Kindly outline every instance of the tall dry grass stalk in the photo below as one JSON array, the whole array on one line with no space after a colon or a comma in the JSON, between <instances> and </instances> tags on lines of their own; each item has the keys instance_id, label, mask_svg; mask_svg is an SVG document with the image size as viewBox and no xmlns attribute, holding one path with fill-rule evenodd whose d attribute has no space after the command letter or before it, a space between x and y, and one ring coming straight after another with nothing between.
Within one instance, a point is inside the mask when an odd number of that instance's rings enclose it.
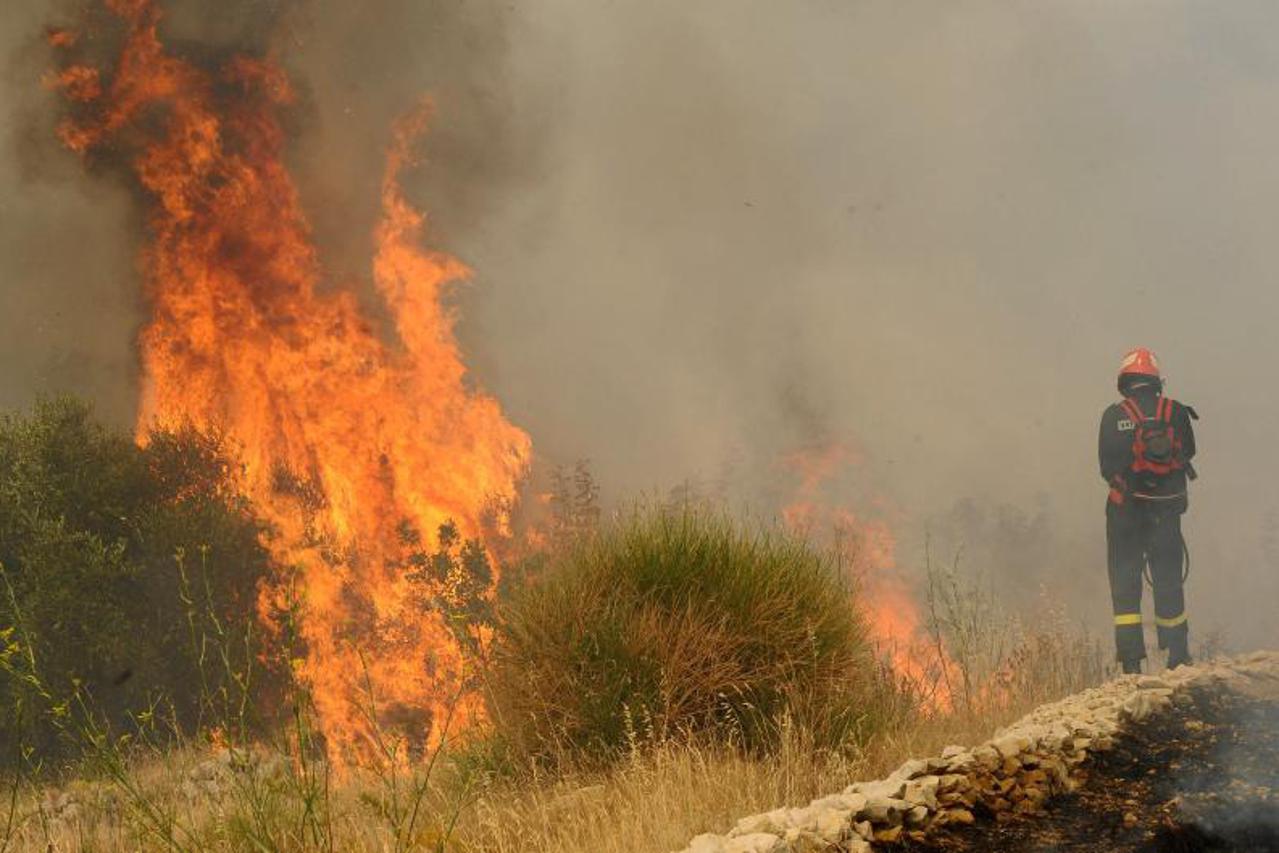
<instances>
[{"instance_id":1,"label":"tall dry grass stalk","mask_svg":"<svg viewBox=\"0 0 1279 853\"><path fill-rule=\"evenodd\" d=\"M1082 621L1072 621L1063 607L1042 590L1033 625L1003 610L999 594L980 573L966 574L961 565L962 550L947 567L933 561L930 547L925 547L927 626L934 652L940 660L939 670L956 713L980 719L1009 706L1032 706L1100 682L1110 671L1099 639L1090 635Z\"/></svg>"}]
</instances>

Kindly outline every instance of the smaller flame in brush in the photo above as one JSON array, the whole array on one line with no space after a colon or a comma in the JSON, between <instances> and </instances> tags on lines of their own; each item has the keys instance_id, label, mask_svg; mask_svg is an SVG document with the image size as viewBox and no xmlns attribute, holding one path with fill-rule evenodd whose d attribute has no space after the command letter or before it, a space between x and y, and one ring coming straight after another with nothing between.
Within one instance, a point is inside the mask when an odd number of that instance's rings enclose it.
<instances>
[{"instance_id":1,"label":"smaller flame in brush","mask_svg":"<svg viewBox=\"0 0 1279 853\"><path fill-rule=\"evenodd\" d=\"M79 33L74 30L62 28L51 28L47 33L46 37L48 42L52 47L65 49L74 47L79 42Z\"/></svg>"},{"instance_id":2,"label":"smaller flame in brush","mask_svg":"<svg viewBox=\"0 0 1279 853\"><path fill-rule=\"evenodd\" d=\"M897 541L889 522L881 518L863 518L831 495L835 480L863 462L862 454L844 442L829 442L784 455L782 465L798 479L790 501L782 509L783 522L791 529L803 535L832 541L843 566L857 582L862 608L873 640L887 657L895 674L917 690L927 707L936 712L950 711L953 704L951 684L956 667L947 654L929 635L918 601L896 563Z\"/></svg>"}]
</instances>

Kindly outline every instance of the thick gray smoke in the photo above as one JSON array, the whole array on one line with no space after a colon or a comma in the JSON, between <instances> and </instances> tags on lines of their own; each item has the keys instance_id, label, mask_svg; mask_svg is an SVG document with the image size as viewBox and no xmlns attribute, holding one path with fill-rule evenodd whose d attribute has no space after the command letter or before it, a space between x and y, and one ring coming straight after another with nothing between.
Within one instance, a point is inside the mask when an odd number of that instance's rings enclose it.
<instances>
[{"instance_id":1,"label":"thick gray smoke","mask_svg":"<svg viewBox=\"0 0 1279 853\"><path fill-rule=\"evenodd\" d=\"M432 165L418 176L420 195L441 211L433 215L434 237L445 244L451 234L479 228L482 209L493 204L492 195L515 188L535 157L535 134L513 124L506 52L508 15L503 4L486 0L384 0L360 5L338 0L165 0L161 36L171 49L196 62L216 65L236 51L279 56L299 86L299 104L286 119L297 136L291 159L331 281L347 287L368 279L372 228L379 208L378 185L392 122L429 94L441 113L426 153ZM74 391L92 396L107 415L124 424L132 421L136 390L134 337L144 318L135 259L144 239L141 210L125 180L113 175L88 177L75 156L62 149L53 134L61 112L57 96L41 83L55 61L43 38L50 26L74 26L86 33L79 46L99 61L113 60L120 33L118 22L95 0L15 0L0 7L0 286L0 407L14 406L40 391Z\"/></svg>"},{"instance_id":2,"label":"thick gray smoke","mask_svg":"<svg viewBox=\"0 0 1279 853\"><path fill-rule=\"evenodd\" d=\"M1268 486L1278 463L1268 447L1279 404L1268 388L1279 340L1269 327L1279 305L1279 244L1268 234L1279 215L1279 49L1268 36L1279 23L1271 2L863 2L716 0L368 3L244 4L241 17L191 1L173 17L175 37L238 40L261 32L263 15L307 93L295 163L326 259L337 279L362 274L388 122L420 92L434 93L440 112L415 194L431 210L438 240L477 269L476 283L461 294L462 334L478 380L498 395L548 459L591 458L608 494L621 497L691 479L740 483L735 500L755 501L785 450L846 439L866 460L844 476L849 501L865 512L876 494L893 506L906 562L918 562L926 526L945 549L962 541L1017 600L1044 590L1105 631L1103 488L1095 470L1096 427L1123 350L1142 343L1161 353L1173 393L1200 409L1201 478L1186 527L1194 557L1190 612L1197 636L1220 627L1237 646L1279 642L1271 603L1279 592L1279 501ZM128 412L136 306L136 212L111 185L81 179L73 162L30 172L31 113L40 102L38 35L48 10L33 2L0 12L6 76L0 176L0 404L12 405L45 388L89 392L113 412Z\"/></svg>"},{"instance_id":3,"label":"thick gray smoke","mask_svg":"<svg viewBox=\"0 0 1279 853\"><path fill-rule=\"evenodd\" d=\"M140 319L134 263L138 219L125 194L109 183L85 181L74 159L50 155L55 116L40 80L47 69L42 34L52 14L49 3L14 2L0 6L0 408L26 403L38 391L72 390L92 396L107 415L127 423L134 403L132 391L136 367L131 345L133 331Z\"/></svg>"}]
</instances>

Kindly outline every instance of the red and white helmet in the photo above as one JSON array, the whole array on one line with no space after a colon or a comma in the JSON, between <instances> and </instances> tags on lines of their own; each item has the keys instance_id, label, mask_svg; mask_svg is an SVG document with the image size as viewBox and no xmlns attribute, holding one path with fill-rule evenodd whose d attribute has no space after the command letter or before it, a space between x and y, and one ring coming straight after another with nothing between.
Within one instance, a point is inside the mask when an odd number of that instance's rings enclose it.
<instances>
[{"instance_id":1,"label":"red and white helmet","mask_svg":"<svg viewBox=\"0 0 1279 853\"><path fill-rule=\"evenodd\" d=\"M1123 359L1119 373L1120 382L1126 377L1133 377L1140 376L1161 379L1161 374L1157 358L1152 351L1146 348L1139 347L1128 352Z\"/></svg>"}]
</instances>

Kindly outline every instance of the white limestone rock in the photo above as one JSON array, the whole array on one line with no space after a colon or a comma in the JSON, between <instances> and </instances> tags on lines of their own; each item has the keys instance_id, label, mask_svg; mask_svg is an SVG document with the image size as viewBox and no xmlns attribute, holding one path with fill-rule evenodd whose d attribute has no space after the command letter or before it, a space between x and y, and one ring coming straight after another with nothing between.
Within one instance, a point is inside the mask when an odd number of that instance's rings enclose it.
<instances>
[{"instance_id":1,"label":"white limestone rock","mask_svg":"<svg viewBox=\"0 0 1279 853\"><path fill-rule=\"evenodd\" d=\"M906 802L932 810L938 807L937 795L940 785L940 779L936 776L924 776L907 783L904 789L903 798Z\"/></svg>"},{"instance_id":2,"label":"white limestone rock","mask_svg":"<svg viewBox=\"0 0 1279 853\"><path fill-rule=\"evenodd\" d=\"M857 815L860 819L868 820L874 824L892 826L900 824L903 816L912 806L904 800L895 797L875 795L869 797L866 805Z\"/></svg>"},{"instance_id":3,"label":"white limestone rock","mask_svg":"<svg viewBox=\"0 0 1279 853\"><path fill-rule=\"evenodd\" d=\"M693 838L688 845L681 853L724 853L725 839L721 836L709 833L704 833Z\"/></svg>"},{"instance_id":4,"label":"white limestone rock","mask_svg":"<svg viewBox=\"0 0 1279 853\"><path fill-rule=\"evenodd\" d=\"M772 811L743 818L737 822L728 834L730 838L734 838L762 834L781 835L792 825L789 817L791 809L781 808Z\"/></svg>"},{"instance_id":5,"label":"white limestone rock","mask_svg":"<svg viewBox=\"0 0 1279 853\"><path fill-rule=\"evenodd\" d=\"M785 849L785 844L779 836L769 833L755 833L739 836L728 840L722 848L722 853L782 853Z\"/></svg>"}]
</instances>

